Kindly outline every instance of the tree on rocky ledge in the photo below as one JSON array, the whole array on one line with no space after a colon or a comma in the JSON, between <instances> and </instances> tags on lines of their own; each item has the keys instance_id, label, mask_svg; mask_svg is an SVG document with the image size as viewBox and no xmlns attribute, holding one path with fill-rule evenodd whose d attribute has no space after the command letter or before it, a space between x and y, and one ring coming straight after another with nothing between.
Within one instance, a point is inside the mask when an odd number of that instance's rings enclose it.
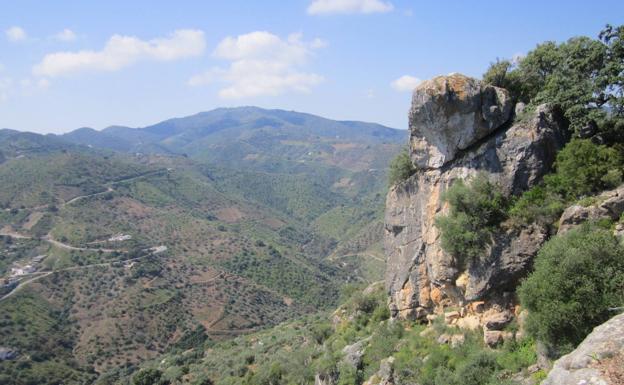
<instances>
[{"instance_id":1,"label":"tree on rocky ledge","mask_svg":"<svg viewBox=\"0 0 624 385\"><path fill-rule=\"evenodd\" d=\"M586 37L574 37L563 43L546 42L539 45L525 56L514 62L507 60L498 60L490 66L483 77L485 82L508 89L515 100L535 106L546 102L561 107L574 132L581 137L588 137L600 133L600 139L607 142L621 141L624 136L624 75L624 26L614 27L608 24L596 40Z\"/></svg>"}]
</instances>

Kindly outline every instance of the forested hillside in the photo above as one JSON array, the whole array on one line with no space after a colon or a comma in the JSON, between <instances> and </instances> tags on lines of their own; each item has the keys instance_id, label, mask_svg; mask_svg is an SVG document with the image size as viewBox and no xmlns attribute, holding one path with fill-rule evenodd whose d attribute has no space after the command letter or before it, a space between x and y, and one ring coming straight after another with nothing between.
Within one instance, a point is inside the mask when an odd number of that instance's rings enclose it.
<instances>
[{"instance_id":1,"label":"forested hillside","mask_svg":"<svg viewBox=\"0 0 624 385\"><path fill-rule=\"evenodd\" d=\"M0 271L3 281L0 296L2 348L17 352L19 358L0 362L2 373L21 383L91 382L107 370L132 367L143 360L194 340L219 341L337 305L340 287L347 282L369 282L380 279L383 269L379 232L371 231L371 226L380 226L385 187L385 159L397 152L399 132L379 126L381 137L358 130L367 124L341 124L338 131L292 126L280 134L281 147L296 149L297 160L265 148L272 160L242 166L235 157L209 160L155 147L159 151L121 151L69 143L66 138L1 130L0 197ZM330 142L324 153L308 154L321 142ZM97 133L97 144L118 143L117 139L107 142ZM300 157L327 157L310 163ZM345 140L336 138L335 132L350 134ZM332 122L307 115L314 122ZM354 155L362 149L363 159Z\"/></svg>"}]
</instances>

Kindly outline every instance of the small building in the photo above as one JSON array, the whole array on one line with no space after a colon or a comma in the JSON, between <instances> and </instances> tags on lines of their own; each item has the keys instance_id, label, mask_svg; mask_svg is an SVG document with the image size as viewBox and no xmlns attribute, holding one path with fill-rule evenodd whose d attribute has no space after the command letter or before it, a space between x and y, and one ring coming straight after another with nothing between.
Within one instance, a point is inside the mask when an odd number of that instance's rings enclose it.
<instances>
[{"instance_id":1,"label":"small building","mask_svg":"<svg viewBox=\"0 0 624 385\"><path fill-rule=\"evenodd\" d=\"M118 242L132 239L132 237L131 235L123 234L116 234L108 239L108 241L113 242Z\"/></svg>"},{"instance_id":2,"label":"small building","mask_svg":"<svg viewBox=\"0 0 624 385\"><path fill-rule=\"evenodd\" d=\"M34 266L30 265L26 265L22 267L19 267L21 266L11 268L11 277L21 276L24 275L33 273L37 270Z\"/></svg>"}]
</instances>

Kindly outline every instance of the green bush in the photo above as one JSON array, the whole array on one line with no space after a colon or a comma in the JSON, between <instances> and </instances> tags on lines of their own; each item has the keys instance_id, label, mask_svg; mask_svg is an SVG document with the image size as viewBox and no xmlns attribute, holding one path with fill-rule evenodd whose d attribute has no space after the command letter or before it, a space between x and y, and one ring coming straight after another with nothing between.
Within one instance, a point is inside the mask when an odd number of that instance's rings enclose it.
<instances>
[{"instance_id":1,"label":"green bush","mask_svg":"<svg viewBox=\"0 0 624 385\"><path fill-rule=\"evenodd\" d=\"M513 99L527 103L533 106L546 103L560 107L571 127L577 134L589 127L593 127L605 139L622 138L621 134L613 135L609 127L616 125L624 119L624 97L621 91L622 75L624 68L624 26L613 27L608 25L600 34L598 40L587 37L574 37L563 43L546 42L539 45L519 61L498 60L490 65L483 77L485 82L508 89ZM610 106L609 113L605 107Z\"/></svg>"},{"instance_id":2,"label":"green bush","mask_svg":"<svg viewBox=\"0 0 624 385\"><path fill-rule=\"evenodd\" d=\"M582 196L615 187L622 182L622 169L623 163L621 154L616 149L602 145L597 145L588 140L577 139L570 142L558 153L556 160L556 173L546 177L546 182L550 189L567 199L576 199Z\"/></svg>"},{"instance_id":3,"label":"green bush","mask_svg":"<svg viewBox=\"0 0 624 385\"><path fill-rule=\"evenodd\" d=\"M597 325L604 322L613 314L608 308L624 305L624 249L610 231L587 224L549 240L539 252L535 262L535 270L521 285L518 290L521 302L529 311L527 326L529 333L555 351L564 352L575 346Z\"/></svg>"},{"instance_id":4,"label":"green bush","mask_svg":"<svg viewBox=\"0 0 624 385\"><path fill-rule=\"evenodd\" d=\"M606 189L613 188L622 183L622 173L624 161L619 151L614 148L595 144L590 140L574 139L565 146L557 155L554 173L545 176L543 183L527 191L515 201L509 212L511 217L524 224L535 222L549 224L557 221L567 205L589 194L594 194Z\"/></svg>"},{"instance_id":5,"label":"green bush","mask_svg":"<svg viewBox=\"0 0 624 385\"><path fill-rule=\"evenodd\" d=\"M133 385L164 385L168 383L167 381L162 378L162 372L156 369L144 369L137 373L133 378Z\"/></svg>"},{"instance_id":6,"label":"green bush","mask_svg":"<svg viewBox=\"0 0 624 385\"><path fill-rule=\"evenodd\" d=\"M506 218L508 202L501 192L499 186L489 181L484 174L478 174L466 184L461 179L454 183L443 196L444 200L448 201L451 210L447 216L441 216L436 219L436 226L441 230L441 247L456 258L460 267L480 257L491 240L494 229Z\"/></svg>"},{"instance_id":7,"label":"green bush","mask_svg":"<svg viewBox=\"0 0 624 385\"><path fill-rule=\"evenodd\" d=\"M528 224L536 222L543 224L549 224L557 221L566 206L564 200L561 196L550 191L548 187L544 185L538 185L523 193L514 203L510 208L509 215L520 224Z\"/></svg>"},{"instance_id":8,"label":"green bush","mask_svg":"<svg viewBox=\"0 0 624 385\"><path fill-rule=\"evenodd\" d=\"M402 181L406 180L416 172L416 169L413 164L410 158L409 153L407 148L405 148L391 161L388 175L389 181L389 185L392 186Z\"/></svg>"}]
</instances>

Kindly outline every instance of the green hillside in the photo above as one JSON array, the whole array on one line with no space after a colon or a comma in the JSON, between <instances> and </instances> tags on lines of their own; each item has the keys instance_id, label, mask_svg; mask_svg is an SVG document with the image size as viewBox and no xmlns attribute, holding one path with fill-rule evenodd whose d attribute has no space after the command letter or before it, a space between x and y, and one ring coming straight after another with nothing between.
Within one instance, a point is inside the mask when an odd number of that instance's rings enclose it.
<instances>
[{"instance_id":1,"label":"green hillside","mask_svg":"<svg viewBox=\"0 0 624 385\"><path fill-rule=\"evenodd\" d=\"M0 371L17 376L19 383L52 383L64 377L76 382L90 382L111 368L130 367L180 344L201 327L209 341L218 341L250 332L335 305L345 282L379 280L384 267L368 257L368 250L379 249L380 234L366 229L380 220L386 170L374 168L398 148L398 144L357 144L352 151L363 148L371 155L354 161L355 155L333 154L332 162L325 159L308 162L271 155L272 160L226 159L207 156L210 150L192 157L172 154L169 150L144 153L118 151L66 142L66 138L2 131L0 179L6 182L0 187L0 278L6 286L0 294L0 309L5 315L0 327L3 344L21 352L18 361L0 361ZM11 279L11 268L33 264L37 272ZM82 129L79 135L88 137L93 131ZM303 139L293 147L309 146ZM249 167L236 166L236 162L248 162ZM20 286L11 291L11 281ZM267 154L277 150L266 146ZM357 234L362 242L352 242Z\"/></svg>"}]
</instances>

